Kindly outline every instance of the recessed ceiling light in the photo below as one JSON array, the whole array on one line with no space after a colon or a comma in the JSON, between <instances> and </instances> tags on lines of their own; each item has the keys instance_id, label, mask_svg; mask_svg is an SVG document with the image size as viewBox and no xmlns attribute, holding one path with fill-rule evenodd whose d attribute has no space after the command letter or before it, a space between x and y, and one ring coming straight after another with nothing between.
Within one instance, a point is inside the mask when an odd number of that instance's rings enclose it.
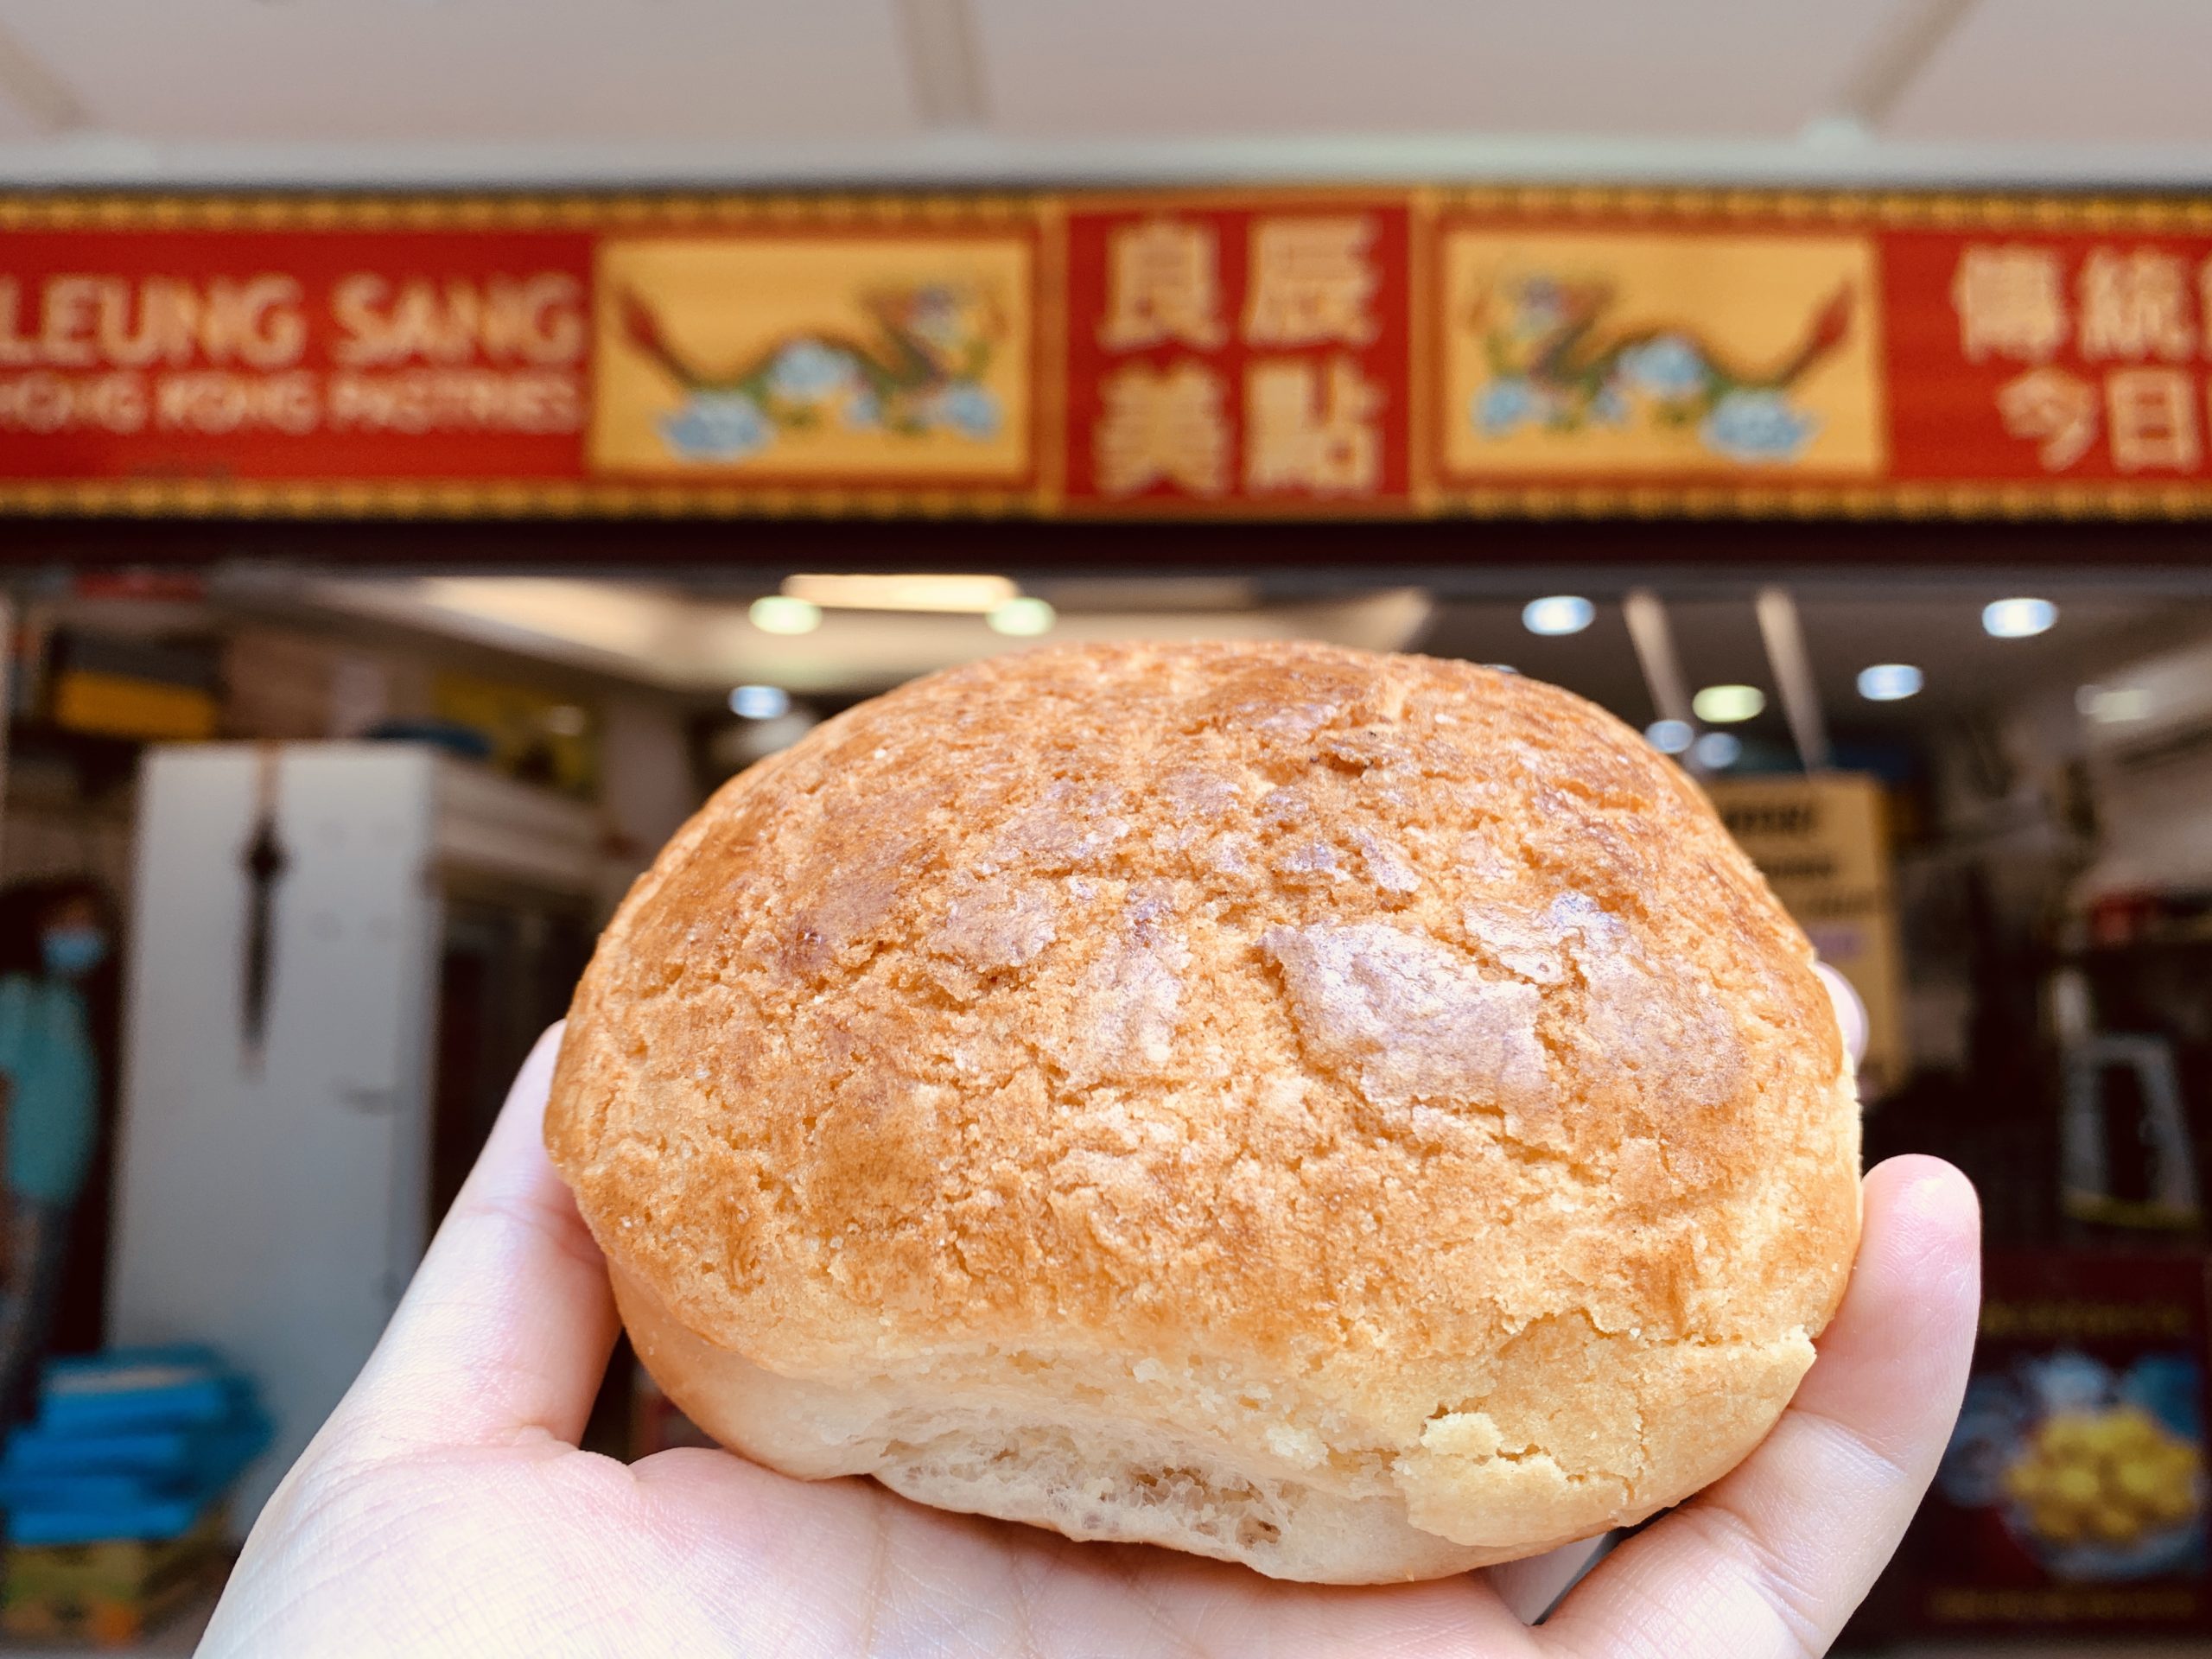
<instances>
[{"instance_id":1,"label":"recessed ceiling light","mask_svg":"<svg viewBox=\"0 0 2212 1659\"><path fill-rule=\"evenodd\" d=\"M1863 698L1877 702L1899 701L1916 696L1923 687L1923 673L1917 666L1904 664L1878 664L1864 668L1857 677L1857 689Z\"/></svg>"},{"instance_id":2,"label":"recessed ceiling light","mask_svg":"<svg viewBox=\"0 0 2212 1659\"><path fill-rule=\"evenodd\" d=\"M1533 633L1548 636L1573 635L1590 626L1594 616L1594 607L1588 599L1575 595L1554 595L1536 599L1526 604L1521 615L1525 627Z\"/></svg>"},{"instance_id":3,"label":"recessed ceiling light","mask_svg":"<svg viewBox=\"0 0 2212 1659\"><path fill-rule=\"evenodd\" d=\"M1508 675L1516 675L1519 671L1516 666L1503 663L1488 663L1482 665L1494 671Z\"/></svg>"},{"instance_id":4,"label":"recessed ceiling light","mask_svg":"<svg viewBox=\"0 0 2212 1659\"><path fill-rule=\"evenodd\" d=\"M1993 601L1982 609L1982 626L1988 635L2000 639L2018 639L2037 636L2050 629L2057 618L2057 608L2053 602L2041 598L2018 596Z\"/></svg>"},{"instance_id":5,"label":"recessed ceiling light","mask_svg":"<svg viewBox=\"0 0 2212 1659\"><path fill-rule=\"evenodd\" d=\"M1740 740L1732 734L1722 732L1712 732L1697 738L1693 748L1694 759L1707 768L1717 771L1727 769L1740 758L1743 746Z\"/></svg>"},{"instance_id":6,"label":"recessed ceiling light","mask_svg":"<svg viewBox=\"0 0 2212 1659\"><path fill-rule=\"evenodd\" d=\"M1694 729L1688 721L1673 719L1660 719L1645 728L1644 735L1652 747L1667 754L1681 754L1689 750L1695 738Z\"/></svg>"},{"instance_id":7,"label":"recessed ceiling light","mask_svg":"<svg viewBox=\"0 0 2212 1659\"><path fill-rule=\"evenodd\" d=\"M772 594L756 599L747 612L753 626L764 632L779 635L800 635L813 632L822 625L822 608L811 601L782 594Z\"/></svg>"},{"instance_id":8,"label":"recessed ceiling light","mask_svg":"<svg viewBox=\"0 0 2212 1659\"><path fill-rule=\"evenodd\" d=\"M985 613L1018 595L1017 585L1005 575L909 573L801 574L788 576L780 586L782 594L829 608Z\"/></svg>"},{"instance_id":9,"label":"recessed ceiling light","mask_svg":"<svg viewBox=\"0 0 2212 1659\"><path fill-rule=\"evenodd\" d=\"M1704 687L1693 698L1693 709L1699 720L1712 724L1738 723L1757 717L1765 707L1765 695L1757 688L1747 684L1730 683Z\"/></svg>"},{"instance_id":10,"label":"recessed ceiling light","mask_svg":"<svg viewBox=\"0 0 2212 1659\"><path fill-rule=\"evenodd\" d=\"M1036 597L1016 597L1005 600L990 609L986 615L987 625L995 632L1014 637L1037 637L1050 632L1056 621L1056 613L1050 602Z\"/></svg>"},{"instance_id":11,"label":"recessed ceiling light","mask_svg":"<svg viewBox=\"0 0 2212 1659\"><path fill-rule=\"evenodd\" d=\"M781 687L762 684L745 684L734 688L729 695L728 703L733 714L749 720L762 721L779 718L789 711L790 699L787 692Z\"/></svg>"},{"instance_id":12,"label":"recessed ceiling light","mask_svg":"<svg viewBox=\"0 0 2212 1659\"><path fill-rule=\"evenodd\" d=\"M2150 691L2141 687L2105 687L2086 684L2076 692L2077 710L2087 717L2100 723L2123 723L2147 718L2152 709Z\"/></svg>"}]
</instances>

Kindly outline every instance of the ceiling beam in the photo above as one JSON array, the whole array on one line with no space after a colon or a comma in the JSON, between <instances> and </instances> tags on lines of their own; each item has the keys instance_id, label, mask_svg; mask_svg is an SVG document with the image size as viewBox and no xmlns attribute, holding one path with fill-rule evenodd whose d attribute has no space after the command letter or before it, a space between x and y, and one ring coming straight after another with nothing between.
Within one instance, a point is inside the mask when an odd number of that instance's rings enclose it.
<instances>
[{"instance_id":1,"label":"ceiling beam","mask_svg":"<svg viewBox=\"0 0 2212 1659\"><path fill-rule=\"evenodd\" d=\"M931 130L956 131L978 130L987 124L988 111L978 36L969 0L898 0L900 35L919 121Z\"/></svg>"},{"instance_id":2,"label":"ceiling beam","mask_svg":"<svg viewBox=\"0 0 2212 1659\"><path fill-rule=\"evenodd\" d=\"M1909 0L1885 28L1878 31L1859 59L1823 125L1852 126L1866 134L1878 133L1906 92L1972 11L1978 0Z\"/></svg>"},{"instance_id":3,"label":"ceiling beam","mask_svg":"<svg viewBox=\"0 0 2212 1659\"><path fill-rule=\"evenodd\" d=\"M73 90L17 39L4 25L0 25L0 96L17 109L38 131L56 135L80 131L91 126L90 116Z\"/></svg>"}]
</instances>

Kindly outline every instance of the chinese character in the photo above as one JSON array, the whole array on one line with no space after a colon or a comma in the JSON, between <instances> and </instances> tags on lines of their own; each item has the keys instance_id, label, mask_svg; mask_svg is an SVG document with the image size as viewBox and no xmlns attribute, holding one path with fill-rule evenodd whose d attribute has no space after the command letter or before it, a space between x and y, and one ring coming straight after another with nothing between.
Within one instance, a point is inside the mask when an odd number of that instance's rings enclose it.
<instances>
[{"instance_id":1,"label":"chinese character","mask_svg":"<svg viewBox=\"0 0 2212 1659\"><path fill-rule=\"evenodd\" d=\"M2142 368L2114 371L2107 377L2107 413L2111 450L2115 466L2125 473L2156 467L2190 470L2199 462L2200 445L2189 374L2180 369Z\"/></svg>"},{"instance_id":2,"label":"chinese character","mask_svg":"<svg viewBox=\"0 0 2212 1659\"><path fill-rule=\"evenodd\" d=\"M1255 345L1302 346L1332 340L1362 346L1374 340L1377 327L1368 309L1379 280L1367 251L1375 229L1367 217L1261 218L1251 232L1251 288L1244 322L1244 337Z\"/></svg>"},{"instance_id":3,"label":"chinese character","mask_svg":"<svg viewBox=\"0 0 2212 1659\"><path fill-rule=\"evenodd\" d=\"M1184 361L1161 372L1140 364L1126 365L1103 383L1103 413L1094 439L1098 486L1108 495L1128 496L1164 480L1199 495L1217 495L1225 488L1230 433L1223 409L1223 387L1219 376L1198 363Z\"/></svg>"},{"instance_id":4,"label":"chinese character","mask_svg":"<svg viewBox=\"0 0 2212 1659\"><path fill-rule=\"evenodd\" d=\"M2189 357L2196 343L2188 315L2184 270L2179 257L2151 249L2139 249L2126 254L2100 247L2086 259L2079 278L2080 347L2084 358L2141 359L2152 355L2176 361Z\"/></svg>"},{"instance_id":5,"label":"chinese character","mask_svg":"<svg viewBox=\"0 0 2212 1659\"><path fill-rule=\"evenodd\" d=\"M2094 440L2099 425L2095 388L2078 377L2061 369L2045 366L2019 376L1998 390L1997 404L2005 431L2012 436L2037 441L2039 461L2047 471L2063 471L2082 458Z\"/></svg>"},{"instance_id":6,"label":"chinese character","mask_svg":"<svg viewBox=\"0 0 2212 1659\"><path fill-rule=\"evenodd\" d=\"M2067 338L2068 327L2058 258L2054 251L2013 244L1970 245L1961 254L1952 283L1952 301L1960 320L1961 349L1969 361L1980 362L1993 354L2031 362L2046 362Z\"/></svg>"},{"instance_id":7,"label":"chinese character","mask_svg":"<svg viewBox=\"0 0 2212 1659\"><path fill-rule=\"evenodd\" d=\"M1318 493L1368 493L1378 487L1381 441L1374 419L1383 400L1380 390L1363 379L1351 359L1339 356L1323 367L1312 360L1269 360L1255 364L1248 370L1246 483L1253 492L1302 487Z\"/></svg>"},{"instance_id":8,"label":"chinese character","mask_svg":"<svg viewBox=\"0 0 2212 1659\"><path fill-rule=\"evenodd\" d=\"M1114 351L1137 349L1174 340L1201 349L1218 347L1225 340L1215 234L1208 226L1163 218L1114 230L1109 241L1108 271L1108 314L1099 330L1100 344Z\"/></svg>"}]
</instances>

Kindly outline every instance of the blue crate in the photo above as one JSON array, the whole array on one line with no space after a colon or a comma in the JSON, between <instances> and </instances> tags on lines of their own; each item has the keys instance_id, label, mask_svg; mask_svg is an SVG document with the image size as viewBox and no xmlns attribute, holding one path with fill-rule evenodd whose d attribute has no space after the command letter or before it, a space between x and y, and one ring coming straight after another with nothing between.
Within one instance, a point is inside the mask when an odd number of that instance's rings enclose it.
<instances>
[{"instance_id":1,"label":"blue crate","mask_svg":"<svg viewBox=\"0 0 2212 1659\"><path fill-rule=\"evenodd\" d=\"M54 1507L10 1514L7 1524L7 1541L16 1547L78 1546L124 1541L160 1542L182 1537L200 1524L213 1503L219 1501L220 1494L214 1498L166 1497L117 1506Z\"/></svg>"},{"instance_id":2,"label":"blue crate","mask_svg":"<svg viewBox=\"0 0 2212 1659\"><path fill-rule=\"evenodd\" d=\"M203 1348L117 1351L51 1363L42 1381L37 1417L13 1432L0 1452L0 1504L9 1540L19 1544L59 1545L122 1539L159 1540L180 1535L195 1525L268 1444L272 1430L249 1384Z\"/></svg>"},{"instance_id":3,"label":"blue crate","mask_svg":"<svg viewBox=\"0 0 2212 1659\"><path fill-rule=\"evenodd\" d=\"M54 1492L127 1491L135 1495L156 1491L208 1489L226 1483L269 1442L270 1430L267 1420L257 1411L221 1424L201 1426L190 1433L170 1437L137 1436L74 1444L24 1431L12 1437L0 1460L0 1509L16 1509Z\"/></svg>"},{"instance_id":4,"label":"blue crate","mask_svg":"<svg viewBox=\"0 0 2212 1659\"><path fill-rule=\"evenodd\" d=\"M107 1351L97 1354L54 1360L48 1364L39 1389L36 1423L57 1430L81 1430L220 1421L233 1413L244 1382L211 1351L194 1344Z\"/></svg>"}]
</instances>

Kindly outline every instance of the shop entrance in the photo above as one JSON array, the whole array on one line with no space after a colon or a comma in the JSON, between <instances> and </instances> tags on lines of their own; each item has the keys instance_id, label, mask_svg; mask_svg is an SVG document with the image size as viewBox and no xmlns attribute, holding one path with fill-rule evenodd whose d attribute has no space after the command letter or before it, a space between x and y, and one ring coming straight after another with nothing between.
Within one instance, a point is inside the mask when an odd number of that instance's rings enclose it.
<instances>
[{"instance_id":1,"label":"shop entrance","mask_svg":"<svg viewBox=\"0 0 2212 1659\"><path fill-rule=\"evenodd\" d=\"M1548 679L1600 704L1694 772L1822 952L1859 989L1872 1029L1863 1077L1868 1157L1938 1152L1975 1178L1987 1214L1992 1316L2018 1326L1992 1354L1959 1453L1875 1612L1910 1624L1935 1594L1984 1594L1989 1538L2019 1535L2062 1567L2083 1548L2164 1548L2149 1510L2136 1539L2095 1542L2087 1510L2022 1519L1972 1475L2037 1418L2034 1389L2061 1372L2117 1412L2152 1389L2182 1424L2204 1381L2203 1211L2212 1136L2212 582L2173 562L2113 563L2091 533L2037 533L2031 561L1900 559L1937 544L1924 532L1765 528L1451 531L1484 556L1441 560L1438 527L924 531L492 526L245 533L213 560L203 529L162 531L140 544L174 558L127 571L57 564L16 584L17 713L0 868L10 877L86 874L113 893L133 969L119 995L122 1093L101 1328L76 1341L215 1338L261 1377L281 1427L249 1509L353 1376L488 1128L519 1054L561 1009L601 922L664 839L719 784L852 703L910 677L994 652L1096 639L1297 638L1460 658ZM620 1354L591 1429L601 1448L632 1455L694 1434ZM2094 1306L2140 1314L2095 1330L2053 1328L2032 1310ZM274 826L275 871L256 865L264 826Z\"/></svg>"}]
</instances>

